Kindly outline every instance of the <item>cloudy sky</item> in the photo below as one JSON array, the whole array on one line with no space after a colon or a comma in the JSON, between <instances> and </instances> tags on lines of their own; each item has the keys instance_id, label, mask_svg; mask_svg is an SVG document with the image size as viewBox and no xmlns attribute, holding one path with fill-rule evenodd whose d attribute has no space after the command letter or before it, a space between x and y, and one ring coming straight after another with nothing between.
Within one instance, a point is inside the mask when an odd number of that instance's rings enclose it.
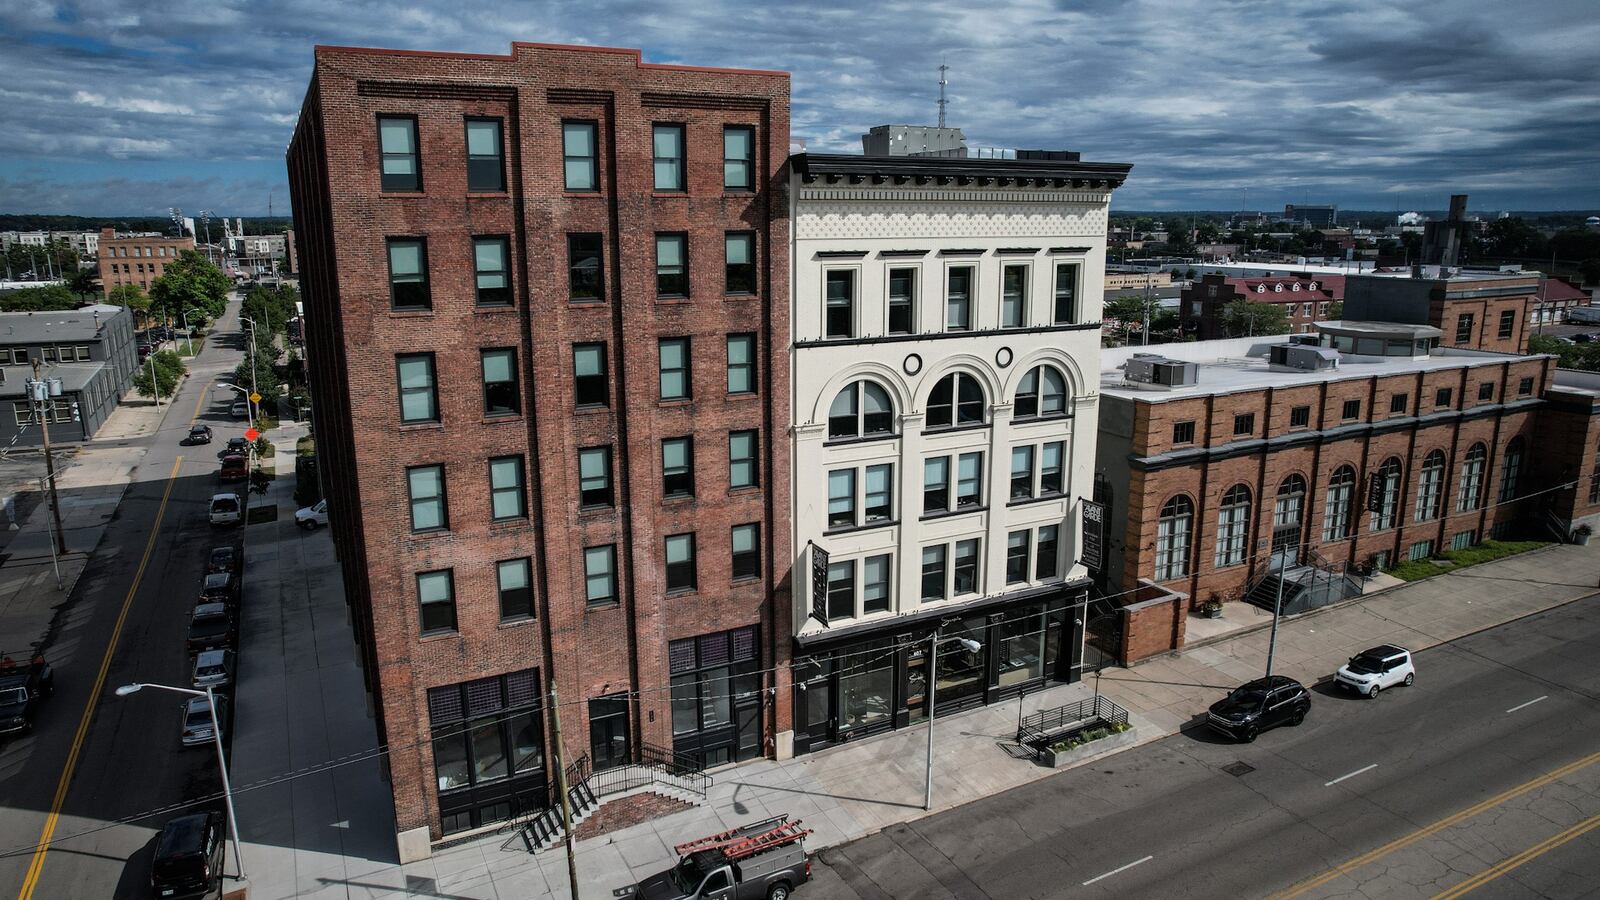
<instances>
[{"instance_id":1,"label":"cloudy sky","mask_svg":"<svg viewBox=\"0 0 1600 900\"><path fill-rule=\"evenodd\" d=\"M1594 0L893 0L873 3L632 0L385 2L378 0L2 0L0 9L0 211L118 215L162 213L169 206L251 215L288 209L283 157L318 43L504 53L512 40L639 47L648 61L783 69L792 72L793 134L815 150L859 152L858 134L875 123L935 121L938 63L950 64L950 122L963 128L972 146L1076 148L1088 159L1135 163L1134 175L1114 201L1120 209L1275 209L1287 202L1334 202L1347 209L1443 209L1451 192L1468 192L1473 209L1600 209L1600 20Z\"/></svg>"}]
</instances>

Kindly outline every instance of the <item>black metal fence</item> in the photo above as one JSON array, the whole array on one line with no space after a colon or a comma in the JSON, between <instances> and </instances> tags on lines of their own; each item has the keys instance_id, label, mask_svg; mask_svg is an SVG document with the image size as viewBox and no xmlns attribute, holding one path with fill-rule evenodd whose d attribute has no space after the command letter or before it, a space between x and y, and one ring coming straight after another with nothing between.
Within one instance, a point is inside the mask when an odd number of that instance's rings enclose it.
<instances>
[{"instance_id":1,"label":"black metal fence","mask_svg":"<svg viewBox=\"0 0 1600 900\"><path fill-rule=\"evenodd\" d=\"M1116 725L1129 723L1129 712L1106 697L1098 695L1092 698L1059 707L1042 710L1022 718L1017 733L1017 742L1021 744L1032 744L1044 741L1076 727L1098 722Z\"/></svg>"},{"instance_id":2,"label":"black metal fence","mask_svg":"<svg viewBox=\"0 0 1600 900\"><path fill-rule=\"evenodd\" d=\"M649 745L641 745L636 761L587 775L587 783L597 798L621 793L655 784L664 783L704 798L711 783L711 777L704 774L691 758L669 750Z\"/></svg>"}]
</instances>

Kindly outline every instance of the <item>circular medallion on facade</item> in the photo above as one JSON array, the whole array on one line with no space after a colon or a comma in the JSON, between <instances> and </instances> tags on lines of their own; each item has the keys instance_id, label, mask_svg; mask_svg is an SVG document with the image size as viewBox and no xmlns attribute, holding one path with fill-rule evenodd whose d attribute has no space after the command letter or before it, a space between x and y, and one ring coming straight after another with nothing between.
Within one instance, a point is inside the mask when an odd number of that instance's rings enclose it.
<instances>
[{"instance_id":1,"label":"circular medallion on facade","mask_svg":"<svg viewBox=\"0 0 1600 900\"><path fill-rule=\"evenodd\" d=\"M1007 367L1013 362L1013 353L1011 349L1006 347L1002 347L997 351L995 359L997 365L1002 369Z\"/></svg>"},{"instance_id":2,"label":"circular medallion on facade","mask_svg":"<svg viewBox=\"0 0 1600 900\"><path fill-rule=\"evenodd\" d=\"M907 375L915 375L919 373L923 364L921 357L917 354L913 353L908 355L903 362L903 368Z\"/></svg>"}]
</instances>

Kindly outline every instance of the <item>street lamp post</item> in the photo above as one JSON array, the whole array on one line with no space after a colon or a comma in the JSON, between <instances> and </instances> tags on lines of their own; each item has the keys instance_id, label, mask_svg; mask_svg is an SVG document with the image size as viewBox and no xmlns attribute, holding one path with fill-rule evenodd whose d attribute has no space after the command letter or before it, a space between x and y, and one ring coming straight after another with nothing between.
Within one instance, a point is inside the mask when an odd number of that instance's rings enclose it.
<instances>
[{"instance_id":1,"label":"street lamp post","mask_svg":"<svg viewBox=\"0 0 1600 900\"><path fill-rule=\"evenodd\" d=\"M248 323L250 334L250 354L249 358L251 379L251 387L249 403L252 413L255 403L254 397L259 396L256 387L256 371L258 364L256 353L256 324L252 318L240 316L241 323ZM253 426L253 414L252 416L252 428Z\"/></svg>"},{"instance_id":2,"label":"street lamp post","mask_svg":"<svg viewBox=\"0 0 1600 900\"><path fill-rule=\"evenodd\" d=\"M220 726L216 710L216 698L209 684L204 691L150 683L131 683L117 688L115 692L118 697L129 696L145 688L152 688L192 696L199 696L207 699L213 730L213 740L218 756L218 760L223 786L230 835L232 839L239 880L243 880L245 876L239 842L237 823Z\"/></svg>"},{"instance_id":3,"label":"street lamp post","mask_svg":"<svg viewBox=\"0 0 1600 900\"><path fill-rule=\"evenodd\" d=\"M192 332L187 321L187 313L192 311L196 312L200 312L205 316L205 311L194 309L188 309L183 311L182 315L189 351L189 356L194 357L194 352L192 338Z\"/></svg>"},{"instance_id":4,"label":"street lamp post","mask_svg":"<svg viewBox=\"0 0 1600 900\"><path fill-rule=\"evenodd\" d=\"M937 683L937 662L938 646L942 639L940 635L940 626L936 626L930 637L928 677L926 692L928 701L928 726L925 783L925 797L924 810L932 811L933 775L932 771ZM971 638L961 637L955 639L971 652L980 652L983 644Z\"/></svg>"}]
</instances>

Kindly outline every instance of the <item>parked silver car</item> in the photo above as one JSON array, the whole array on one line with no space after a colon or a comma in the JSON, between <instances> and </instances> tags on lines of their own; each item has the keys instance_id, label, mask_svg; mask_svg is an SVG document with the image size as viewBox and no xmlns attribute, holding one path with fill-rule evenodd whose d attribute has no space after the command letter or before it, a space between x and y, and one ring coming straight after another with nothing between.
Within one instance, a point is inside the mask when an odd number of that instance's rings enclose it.
<instances>
[{"instance_id":1,"label":"parked silver car","mask_svg":"<svg viewBox=\"0 0 1600 900\"><path fill-rule=\"evenodd\" d=\"M181 740L184 747L209 746L215 738L208 699L204 697L192 697L183 704L181 724ZM225 735L227 731L229 706L225 697L217 697L217 723Z\"/></svg>"},{"instance_id":2,"label":"parked silver car","mask_svg":"<svg viewBox=\"0 0 1600 900\"><path fill-rule=\"evenodd\" d=\"M235 652L229 649L218 649L201 652L196 658L192 676L192 685L199 690L208 687L219 689L231 685L234 676L235 664Z\"/></svg>"}]
</instances>

